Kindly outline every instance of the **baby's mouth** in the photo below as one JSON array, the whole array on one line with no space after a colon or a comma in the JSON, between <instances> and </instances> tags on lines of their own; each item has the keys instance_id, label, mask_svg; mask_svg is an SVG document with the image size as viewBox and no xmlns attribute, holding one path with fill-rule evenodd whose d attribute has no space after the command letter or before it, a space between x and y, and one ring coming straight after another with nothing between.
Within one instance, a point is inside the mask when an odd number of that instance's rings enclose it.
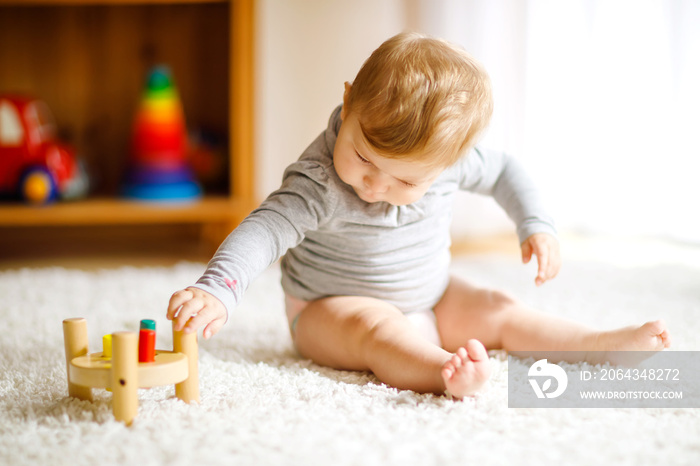
<instances>
[{"instance_id":1,"label":"baby's mouth","mask_svg":"<svg viewBox=\"0 0 700 466\"><path fill-rule=\"evenodd\" d=\"M357 195L363 200L367 202L377 202L381 199L378 199L374 193L368 192L359 188L354 188Z\"/></svg>"}]
</instances>

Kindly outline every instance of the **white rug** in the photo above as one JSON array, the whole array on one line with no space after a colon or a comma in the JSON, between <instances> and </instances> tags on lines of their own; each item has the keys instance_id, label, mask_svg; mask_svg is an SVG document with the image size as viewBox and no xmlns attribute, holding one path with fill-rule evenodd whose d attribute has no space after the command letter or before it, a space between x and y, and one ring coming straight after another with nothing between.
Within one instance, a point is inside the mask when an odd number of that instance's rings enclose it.
<instances>
[{"instance_id":1,"label":"white rug","mask_svg":"<svg viewBox=\"0 0 700 466\"><path fill-rule=\"evenodd\" d=\"M463 402L388 388L368 374L326 370L299 358L291 346L281 302L278 269L272 268L256 281L224 330L211 341L200 341L200 374L201 404L192 406L175 399L172 386L139 391L139 415L130 429L112 419L110 393L94 389L94 403L67 398L62 332L63 318L86 316L92 352L101 350L101 335L119 330L136 330L141 318L157 319L159 348L171 349L170 326L163 316L170 293L193 282L203 270L203 264L184 263L172 268L124 268L93 273L55 268L0 271L0 465L100 464L179 465L203 464L284 465L416 464L427 465L502 464L700 464L700 411L696 409L511 409L507 408L507 363L495 353L492 359L494 374L484 394ZM532 283L533 269L507 259L487 257L455 262L454 272L485 285L503 288L539 308L600 327L611 327L664 317L673 332L673 350L700 350L700 270L679 266L628 269L593 263L568 263L557 280L537 290Z\"/></svg>"}]
</instances>

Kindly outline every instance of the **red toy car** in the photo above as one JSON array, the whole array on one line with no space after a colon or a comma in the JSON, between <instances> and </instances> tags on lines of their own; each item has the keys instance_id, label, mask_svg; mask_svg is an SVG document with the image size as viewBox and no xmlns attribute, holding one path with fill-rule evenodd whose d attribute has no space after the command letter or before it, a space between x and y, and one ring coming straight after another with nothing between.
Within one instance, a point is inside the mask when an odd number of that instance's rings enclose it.
<instances>
[{"instance_id":1,"label":"red toy car","mask_svg":"<svg viewBox=\"0 0 700 466\"><path fill-rule=\"evenodd\" d=\"M36 99L0 94L0 192L3 196L18 197L34 204L43 204L58 198L68 199L83 196L87 191L87 177L84 170L77 160L74 150L56 140L56 128L51 114L46 103Z\"/></svg>"}]
</instances>

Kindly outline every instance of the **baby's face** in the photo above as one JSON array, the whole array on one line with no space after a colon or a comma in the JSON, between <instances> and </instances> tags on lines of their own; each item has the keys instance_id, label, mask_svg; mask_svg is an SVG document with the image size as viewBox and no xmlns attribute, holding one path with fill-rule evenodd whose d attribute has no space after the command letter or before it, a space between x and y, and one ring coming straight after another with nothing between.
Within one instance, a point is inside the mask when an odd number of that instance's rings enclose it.
<instances>
[{"instance_id":1,"label":"baby's face","mask_svg":"<svg viewBox=\"0 0 700 466\"><path fill-rule=\"evenodd\" d=\"M333 158L335 169L342 181L351 186L360 199L370 203L383 201L397 206L411 204L421 198L444 169L438 168L431 168L419 162L388 158L379 155L367 145L364 139L357 117L353 112L348 115L343 115L343 122L335 145Z\"/></svg>"}]
</instances>

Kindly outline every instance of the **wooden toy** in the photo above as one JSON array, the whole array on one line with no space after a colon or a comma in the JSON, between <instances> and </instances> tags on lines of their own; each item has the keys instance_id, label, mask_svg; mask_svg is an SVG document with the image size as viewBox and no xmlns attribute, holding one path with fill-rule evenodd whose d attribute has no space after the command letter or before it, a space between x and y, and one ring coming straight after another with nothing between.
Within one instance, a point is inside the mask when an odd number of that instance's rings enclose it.
<instances>
[{"instance_id":1,"label":"wooden toy","mask_svg":"<svg viewBox=\"0 0 700 466\"><path fill-rule=\"evenodd\" d=\"M138 359L138 335L134 332L117 332L112 334L110 340L111 357L104 337L105 351L88 354L87 320L83 318L71 318L63 321L63 326L69 396L92 401L92 388L104 388L113 392L112 406L115 419L130 426L137 414L138 408L137 388L146 388L163 385L174 384L176 397L188 403L199 401L198 360L197 336L194 332L190 334L173 330L173 351L156 350L154 362L140 363Z\"/></svg>"}]
</instances>

